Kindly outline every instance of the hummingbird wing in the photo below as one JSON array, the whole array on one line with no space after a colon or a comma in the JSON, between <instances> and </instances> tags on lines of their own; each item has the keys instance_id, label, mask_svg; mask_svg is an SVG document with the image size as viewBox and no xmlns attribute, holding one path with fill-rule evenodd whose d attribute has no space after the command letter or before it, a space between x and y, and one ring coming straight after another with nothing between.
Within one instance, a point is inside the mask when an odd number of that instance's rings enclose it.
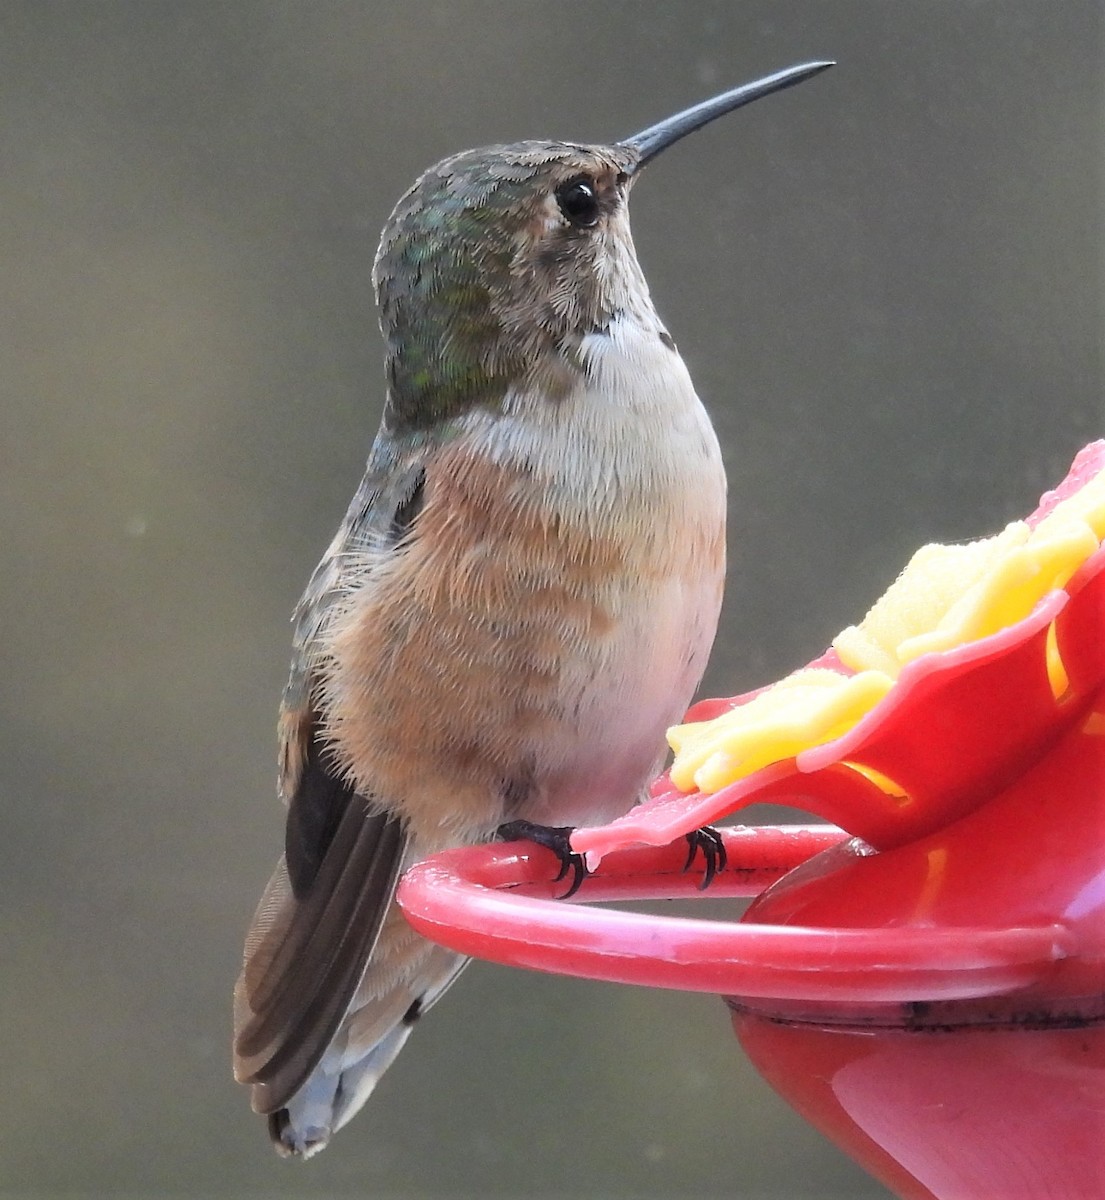
<instances>
[{"instance_id":1,"label":"hummingbird wing","mask_svg":"<svg viewBox=\"0 0 1105 1200\"><path fill-rule=\"evenodd\" d=\"M404 536L420 507L424 472L416 456L397 464L387 447L379 445L341 529L312 578L296 612L293 661L280 716L280 791L288 805L284 853L258 905L246 942L243 968L235 994L235 1076L252 1085L255 1110L272 1113L287 1103L321 1060L356 992L390 906L408 839L402 824L374 798L357 793L329 755L313 699L320 632L347 587L344 566L354 556L363 564L365 547L384 553Z\"/></svg>"},{"instance_id":2,"label":"hummingbird wing","mask_svg":"<svg viewBox=\"0 0 1105 1200\"><path fill-rule=\"evenodd\" d=\"M235 1044L236 1077L254 1085L254 1108L265 1113L281 1108L293 1096L322 1057L339 1026L363 974L393 894L407 838L398 821L374 809L371 802L342 787L317 766L318 751L313 749L289 816L288 850L278 865L263 896L247 938L245 962L236 997L238 1031ZM325 804L325 823L333 827L331 836L307 846L308 856L320 858L318 869L309 875L293 848L306 826L322 823L318 802Z\"/></svg>"}]
</instances>

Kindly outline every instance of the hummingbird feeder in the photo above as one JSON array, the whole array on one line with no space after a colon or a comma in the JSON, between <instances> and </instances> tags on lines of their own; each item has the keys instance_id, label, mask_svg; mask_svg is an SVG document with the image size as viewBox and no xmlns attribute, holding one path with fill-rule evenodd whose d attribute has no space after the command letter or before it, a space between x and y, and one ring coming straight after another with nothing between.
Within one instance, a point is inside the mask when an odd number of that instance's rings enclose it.
<instances>
[{"instance_id":1,"label":"hummingbird feeder","mask_svg":"<svg viewBox=\"0 0 1105 1200\"><path fill-rule=\"evenodd\" d=\"M703 870L685 871L688 833L759 801L791 805L834 824L724 828L725 863L709 887L710 896L756 898L739 921L730 923L657 916L557 903L556 857L526 842L447 851L411 868L400 885L399 901L415 930L457 951L507 964L604 980L718 993L726 999L740 1044L766 1079L795 1109L901 1197L949 1199L1105 1197L1105 549L1105 440L1084 448L1065 479L1026 521L968 547L925 547L860 626L846 631L817 663L766 690L697 705L671 737L676 761L644 803L606 827L576 830L572 842L591 868L577 899L607 901L698 896Z\"/></svg>"}]
</instances>

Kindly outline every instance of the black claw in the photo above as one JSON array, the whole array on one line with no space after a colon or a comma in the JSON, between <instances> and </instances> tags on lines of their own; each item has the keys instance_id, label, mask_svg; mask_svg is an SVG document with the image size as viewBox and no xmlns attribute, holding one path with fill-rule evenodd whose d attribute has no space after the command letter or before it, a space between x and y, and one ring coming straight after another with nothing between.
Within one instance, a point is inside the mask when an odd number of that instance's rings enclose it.
<instances>
[{"instance_id":1,"label":"black claw","mask_svg":"<svg viewBox=\"0 0 1105 1200\"><path fill-rule=\"evenodd\" d=\"M712 826L705 826L686 835L688 846L688 853L683 869L684 873L691 868L698 853L702 853L705 864L703 880L699 885L699 890L706 890L719 872L723 872L727 865L727 853L721 833Z\"/></svg>"},{"instance_id":2,"label":"black claw","mask_svg":"<svg viewBox=\"0 0 1105 1200\"><path fill-rule=\"evenodd\" d=\"M549 827L522 820L516 820L500 825L496 834L502 841L528 840L552 851L560 861L560 870L553 882L558 882L565 879L571 870L572 880L568 890L558 899L568 899L578 891L588 874L583 856L573 851L570 844L573 827Z\"/></svg>"}]
</instances>

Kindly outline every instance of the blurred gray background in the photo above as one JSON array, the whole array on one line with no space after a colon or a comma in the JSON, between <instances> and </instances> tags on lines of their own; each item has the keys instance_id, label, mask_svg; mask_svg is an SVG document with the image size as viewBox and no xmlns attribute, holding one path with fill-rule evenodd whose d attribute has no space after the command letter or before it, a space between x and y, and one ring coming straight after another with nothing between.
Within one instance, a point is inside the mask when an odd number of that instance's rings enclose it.
<instances>
[{"instance_id":1,"label":"blurred gray background","mask_svg":"<svg viewBox=\"0 0 1105 1200\"><path fill-rule=\"evenodd\" d=\"M282 839L274 783L274 710L286 668L291 608L357 484L382 403L382 369L369 274L378 232L399 193L431 162L464 146L530 136L615 139L722 88L814 56L840 61L830 74L717 123L664 156L634 193L635 240L654 294L720 430L731 479L731 568L724 622L704 691L729 695L804 663L863 611L921 542L983 534L1024 513L1102 426L1104 17L1098 0L720 0L708 3L447 3L4 0L0 5L0 516L3 679L0 1000L0 1192L7 1196L613 1196L872 1197L886 1194L788 1110L743 1062L720 1001L474 967L417 1034L364 1113L308 1167L278 1162L228 1067L230 999L244 928Z\"/></svg>"}]
</instances>

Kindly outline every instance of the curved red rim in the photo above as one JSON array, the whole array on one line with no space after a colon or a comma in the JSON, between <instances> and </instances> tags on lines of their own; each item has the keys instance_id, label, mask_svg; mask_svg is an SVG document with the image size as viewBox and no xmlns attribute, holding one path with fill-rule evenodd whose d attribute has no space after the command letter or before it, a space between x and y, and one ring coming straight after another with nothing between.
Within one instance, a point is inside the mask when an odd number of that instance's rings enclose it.
<instances>
[{"instance_id":1,"label":"curved red rim","mask_svg":"<svg viewBox=\"0 0 1105 1200\"><path fill-rule=\"evenodd\" d=\"M416 931L456 951L502 964L607 981L756 998L871 1003L970 998L1003 993L1038 982L1074 950L1069 930L1056 924L1001 929L978 927L841 929L760 925L642 914L556 902L566 884L554 880L558 864L549 850L514 844L476 847L443 852L408 870L397 898ZM709 888L710 897L751 896L814 854L848 838L833 826L778 826L722 830L730 864ZM696 896L702 870L683 873L686 843L612 853L584 883L576 899L597 901Z\"/></svg>"}]
</instances>

